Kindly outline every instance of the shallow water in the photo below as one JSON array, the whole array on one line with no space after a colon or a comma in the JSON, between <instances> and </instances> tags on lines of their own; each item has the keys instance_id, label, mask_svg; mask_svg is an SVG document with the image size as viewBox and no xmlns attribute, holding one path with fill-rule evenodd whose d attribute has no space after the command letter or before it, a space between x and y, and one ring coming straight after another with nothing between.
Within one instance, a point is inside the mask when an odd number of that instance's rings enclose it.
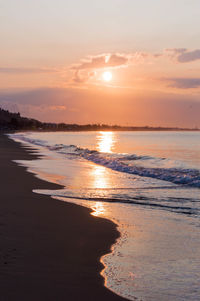
<instances>
[{"instance_id":1,"label":"shallow water","mask_svg":"<svg viewBox=\"0 0 200 301\"><path fill-rule=\"evenodd\" d=\"M135 296L143 300L200 300L200 251L200 138L200 132L84 132L75 133L61 132L47 133L31 132L12 135L12 138L29 145L34 145L45 157L39 160L19 162L28 167L42 178L65 185L65 189L54 191L36 191L36 192L49 194L64 201L74 202L92 208L96 216L106 217L116 222L122 235L114 246L111 254L107 255L102 259L106 267L103 273L108 287L116 292L133 300Z\"/></svg>"}]
</instances>

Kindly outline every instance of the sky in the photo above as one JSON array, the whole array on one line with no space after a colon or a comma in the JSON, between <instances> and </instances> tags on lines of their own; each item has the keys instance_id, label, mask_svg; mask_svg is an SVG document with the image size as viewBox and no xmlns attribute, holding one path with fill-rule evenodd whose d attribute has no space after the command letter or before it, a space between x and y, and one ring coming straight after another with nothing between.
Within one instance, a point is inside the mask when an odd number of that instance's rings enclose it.
<instances>
[{"instance_id":1,"label":"sky","mask_svg":"<svg viewBox=\"0 0 200 301\"><path fill-rule=\"evenodd\" d=\"M200 127L200 0L101 0L56 0L0 0L0 107L14 111L18 111L24 116L31 117L44 121L74 123L101 123L143 126L159 126ZM105 77L109 73L109 80Z\"/></svg>"}]
</instances>

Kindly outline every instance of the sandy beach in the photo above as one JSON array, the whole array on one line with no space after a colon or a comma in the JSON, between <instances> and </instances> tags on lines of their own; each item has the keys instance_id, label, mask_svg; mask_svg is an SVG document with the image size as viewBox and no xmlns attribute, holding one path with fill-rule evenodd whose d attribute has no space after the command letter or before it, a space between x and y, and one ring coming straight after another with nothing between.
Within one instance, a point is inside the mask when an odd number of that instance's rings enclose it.
<instances>
[{"instance_id":1,"label":"sandy beach","mask_svg":"<svg viewBox=\"0 0 200 301\"><path fill-rule=\"evenodd\" d=\"M45 189L58 189L60 186L43 181L37 178L23 167L17 165L11 160L25 160L38 158L32 149L23 147L1 133L0 138L1 194L0 227L1 244L0 251L0 301L29 300L61 300L125 300L108 290L104 285L104 280L100 274L103 267L100 261L100 257L109 251L111 246L119 235L114 224L108 220L91 216L90 210L77 205L62 202L43 195L39 195L32 192L34 188Z\"/></svg>"}]
</instances>

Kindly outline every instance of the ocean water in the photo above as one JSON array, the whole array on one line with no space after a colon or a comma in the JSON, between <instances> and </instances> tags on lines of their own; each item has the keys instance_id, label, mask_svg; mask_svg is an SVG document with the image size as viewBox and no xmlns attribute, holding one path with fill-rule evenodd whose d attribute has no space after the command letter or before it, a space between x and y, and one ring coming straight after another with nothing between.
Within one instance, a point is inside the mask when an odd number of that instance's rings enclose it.
<instances>
[{"instance_id":1,"label":"ocean water","mask_svg":"<svg viewBox=\"0 0 200 301\"><path fill-rule=\"evenodd\" d=\"M36 186L34 192L50 195L55 198L68 202L73 202L93 209L93 215L108 218L114 221L118 226L121 236L112 247L111 253L106 255L101 259L104 264L105 268L102 272L107 287L119 294L133 300L169 301L200 300L200 132L28 132L9 135L12 139L35 148L42 155L40 159L29 161L21 161L17 163L27 166L29 170L41 178L64 185L65 189L55 190L38 190Z\"/></svg>"}]
</instances>

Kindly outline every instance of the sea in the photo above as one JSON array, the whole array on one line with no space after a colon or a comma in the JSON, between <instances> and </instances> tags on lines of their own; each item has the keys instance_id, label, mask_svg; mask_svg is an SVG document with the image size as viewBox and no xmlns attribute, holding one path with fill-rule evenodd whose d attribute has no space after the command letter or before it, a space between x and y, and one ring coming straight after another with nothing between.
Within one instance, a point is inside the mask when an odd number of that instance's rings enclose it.
<instances>
[{"instance_id":1,"label":"sea","mask_svg":"<svg viewBox=\"0 0 200 301\"><path fill-rule=\"evenodd\" d=\"M34 192L49 195L58 200L74 203L91 208L93 216L107 218L116 223L120 236L109 252L100 259L104 265L102 274L105 279L105 285L114 292L131 300L156 301L196 301L200 300L200 131L157 131L113 132L109 131L89 132L39 132L20 132L8 135L13 139L27 146L33 147L40 156L37 160L27 161L17 161L18 164L25 166L38 177L64 186L64 189L52 190L40 190L35 187Z\"/></svg>"}]
</instances>

